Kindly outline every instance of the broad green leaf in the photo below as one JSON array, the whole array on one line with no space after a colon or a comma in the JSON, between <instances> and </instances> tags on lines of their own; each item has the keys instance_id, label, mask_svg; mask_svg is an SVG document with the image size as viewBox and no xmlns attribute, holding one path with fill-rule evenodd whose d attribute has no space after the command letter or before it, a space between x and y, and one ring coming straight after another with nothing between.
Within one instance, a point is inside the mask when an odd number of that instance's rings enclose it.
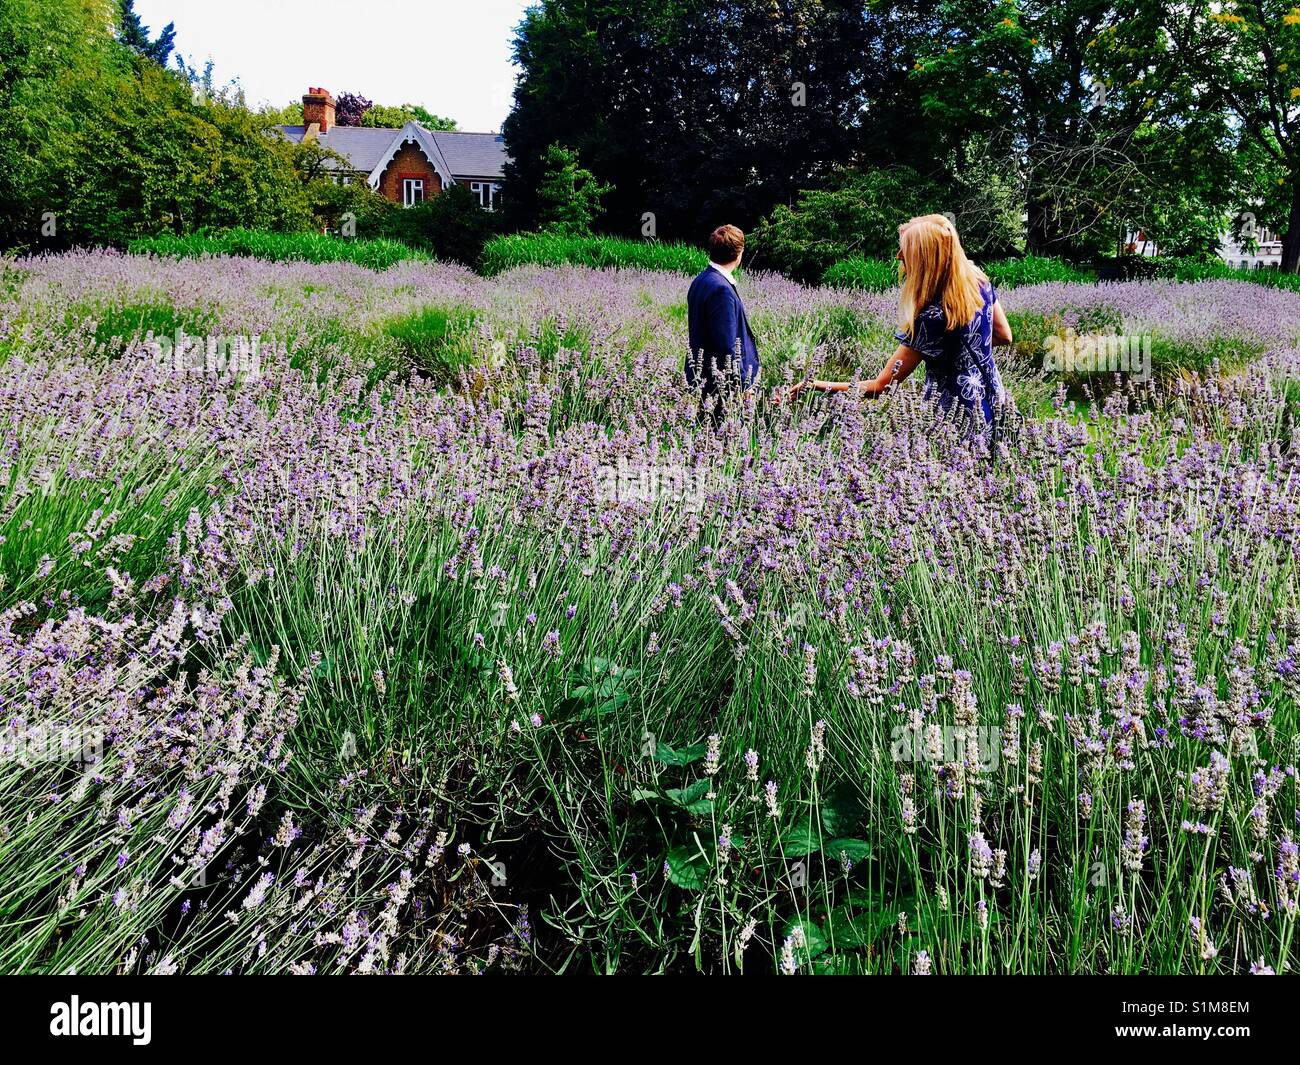
<instances>
[{"instance_id":1,"label":"broad green leaf","mask_svg":"<svg viewBox=\"0 0 1300 1065\"><path fill-rule=\"evenodd\" d=\"M623 684L619 679L612 677L607 677L594 684L583 684L576 686L573 690L573 697L585 701L594 701L616 697L622 695L626 698Z\"/></svg>"},{"instance_id":2,"label":"broad green leaf","mask_svg":"<svg viewBox=\"0 0 1300 1065\"><path fill-rule=\"evenodd\" d=\"M821 842L816 832L806 824L801 823L790 828L781 837L782 849L787 857L799 857L808 855L821 849Z\"/></svg>"},{"instance_id":3,"label":"broad green leaf","mask_svg":"<svg viewBox=\"0 0 1300 1065\"><path fill-rule=\"evenodd\" d=\"M658 740L653 757L658 761L666 765L683 766L691 764L704 758L707 752L707 745L702 743L679 748L674 748L663 742Z\"/></svg>"},{"instance_id":4,"label":"broad green leaf","mask_svg":"<svg viewBox=\"0 0 1300 1065\"><path fill-rule=\"evenodd\" d=\"M821 818L823 827L830 836L846 836L853 832L866 815L866 807L859 787L851 782L844 781L834 787L825 798L821 807Z\"/></svg>"},{"instance_id":5,"label":"broad green leaf","mask_svg":"<svg viewBox=\"0 0 1300 1065\"><path fill-rule=\"evenodd\" d=\"M684 889L699 891L707 886L712 866L697 845L692 844L675 847L670 851L667 857L668 875L671 882Z\"/></svg>"},{"instance_id":6,"label":"broad green leaf","mask_svg":"<svg viewBox=\"0 0 1300 1065\"><path fill-rule=\"evenodd\" d=\"M851 949L869 946L887 929L897 923L897 908L885 908L881 899L880 906L872 908L841 906L832 911L826 922L826 933L836 949Z\"/></svg>"},{"instance_id":7,"label":"broad green leaf","mask_svg":"<svg viewBox=\"0 0 1300 1065\"><path fill-rule=\"evenodd\" d=\"M863 958L853 954L832 953L823 955L813 960L812 965L812 972L817 975L835 976L846 975L861 975L865 970L865 963Z\"/></svg>"},{"instance_id":8,"label":"broad green leaf","mask_svg":"<svg viewBox=\"0 0 1300 1065\"><path fill-rule=\"evenodd\" d=\"M599 705L595 711L597 715L603 715L612 712L630 700L630 696L626 693L621 691L612 698L606 700Z\"/></svg>"},{"instance_id":9,"label":"broad green leaf","mask_svg":"<svg viewBox=\"0 0 1300 1065\"><path fill-rule=\"evenodd\" d=\"M851 862L858 862L870 856L872 848L870 843L861 839L847 838L837 838L826 842L823 849L828 859L838 861L845 853Z\"/></svg>"},{"instance_id":10,"label":"broad green leaf","mask_svg":"<svg viewBox=\"0 0 1300 1065\"><path fill-rule=\"evenodd\" d=\"M609 660L599 657L595 657L590 661L593 672L601 674L607 674L613 677L619 677L630 678L639 675L639 671L630 667L621 666Z\"/></svg>"},{"instance_id":11,"label":"broad green leaf","mask_svg":"<svg viewBox=\"0 0 1300 1065\"><path fill-rule=\"evenodd\" d=\"M710 780L705 778L683 788L667 790L665 794L668 800L694 814L703 814L712 810L712 800L705 798L710 788Z\"/></svg>"}]
</instances>

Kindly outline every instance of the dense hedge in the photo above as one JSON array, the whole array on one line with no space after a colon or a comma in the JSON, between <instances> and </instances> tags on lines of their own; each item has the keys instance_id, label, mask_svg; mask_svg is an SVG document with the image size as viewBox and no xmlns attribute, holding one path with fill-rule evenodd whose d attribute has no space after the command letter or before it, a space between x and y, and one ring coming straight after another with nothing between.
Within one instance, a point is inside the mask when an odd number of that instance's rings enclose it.
<instances>
[{"instance_id":1,"label":"dense hedge","mask_svg":"<svg viewBox=\"0 0 1300 1065\"><path fill-rule=\"evenodd\" d=\"M1074 282L1170 279L1184 281L1223 279L1240 280L1271 287L1300 291L1300 275L1284 274L1275 269L1241 270L1222 262L1188 258L1131 256L1105 262L1096 267L1082 267L1054 258L1029 256L1017 259L1008 259L981 264L996 286L1007 287L1053 282ZM838 262L827 270L822 283L831 286L883 291L897 284L897 265L891 261L853 257Z\"/></svg>"},{"instance_id":2,"label":"dense hedge","mask_svg":"<svg viewBox=\"0 0 1300 1065\"><path fill-rule=\"evenodd\" d=\"M1001 260L982 265L995 285L1005 287L1046 282L1075 282L1096 280L1096 272L1079 268L1059 259L1029 256L1024 258ZM883 291L898 284L897 264L892 261L854 257L835 263L826 273L822 283L833 286L865 289L871 291Z\"/></svg>"},{"instance_id":3,"label":"dense hedge","mask_svg":"<svg viewBox=\"0 0 1300 1065\"><path fill-rule=\"evenodd\" d=\"M410 259L427 260L432 257L428 253L391 239L353 239L313 233L275 233L255 230L234 229L217 234L163 235L131 241L127 250L136 254L154 254L165 257L180 258L207 255L241 255L276 261L302 261L315 262L348 261L373 269L382 270L400 261Z\"/></svg>"},{"instance_id":4,"label":"dense hedge","mask_svg":"<svg viewBox=\"0 0 1300 1065\"><path fill-rule=\"evenodd\" d=\"M1131 257L1112 262L1102 276L1110 278L1132 280L1169 279L1192 281L1223 279L1243 280L1269 287L1300 291L1300 275L1283 273L1276 269L1242 270L1221 261L1174 257Z\"/></svg>"},{"instance_id":5,"label":"dense hedge","mask_svg":"<svg viewBox=\"0 0 1300 1065\"><path fill-rule=\"evenodd\" d=\"M839 287L864 289L870 291L883 291L898 284L898 271L896 262L855 256L840 261L832 265L826 272L823 279L824 284Z\"/></svg>"},{"instance_id":6,"label":"dense hedge","mask_svg":"<svg viewBox=\"0 0 1300 1065\"><path fill-rule=\"evenodd\" d=\"M528 233L497 237L486 244L482 257L482 272L489 276L517 267L530 264L554 266L570 264L599 268L635 268L691 274L697 273L707 265L707 255L702 249L686 244L634 240L595 236L575 236L541 233Z\"/></svg>"},{"instance_id":7,"label":"dense hedge","mask_svg":"<svg viewBox=\"0 0 1300 1065\"><path fill-rule=\"evenodd\" d=\"M131 241L130 252L180 258L207 255L243 255L277 261L350 261L379 271L405 259L430 260L429 252L404 241L386 238L351 239L312 233L276 233L259 230L233 229L224 232L178 236L166 234ZM704 250L690 245L594 236L574 236L534 233L493 237L483 247L480 272L489 276L524 265L577 265L598 268L636 268L694 275L708 263ZM1300 275L1286 274L1274 269L1242 270L1221 262L1186 258L1129 256L1086 268L1055 258L1028 256L981 264L996 285L1007 288L1040 283L1170 279L1184 281L1231 279L1300 292ZM891 260L850 257L832 265L826 272L822 284L880 292L898 284L897 263Z\"/></svg>"}]
</instances>

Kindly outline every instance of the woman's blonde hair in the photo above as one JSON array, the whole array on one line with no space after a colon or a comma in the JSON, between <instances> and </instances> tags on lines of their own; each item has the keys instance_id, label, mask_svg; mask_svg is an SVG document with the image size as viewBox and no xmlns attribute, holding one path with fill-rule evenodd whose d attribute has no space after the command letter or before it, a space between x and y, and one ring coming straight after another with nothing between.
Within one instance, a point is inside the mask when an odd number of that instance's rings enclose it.
<instances>
[{"instance_id":1,"label":"woman's blonde hair","mask_svg":"<svg viewBox=\"0 0 1300 1065\"><path fill-rule=\"evenodd\" d=\"M954 224L944 215L932 214L913 218L899 227L902 284L899 317L900 330L910 338L918 311L935 301L942 302L946 328L950 330L969 324L983 306L982 288L987 282L987 276L967 258Z\"/></svg>"}]
</instances>

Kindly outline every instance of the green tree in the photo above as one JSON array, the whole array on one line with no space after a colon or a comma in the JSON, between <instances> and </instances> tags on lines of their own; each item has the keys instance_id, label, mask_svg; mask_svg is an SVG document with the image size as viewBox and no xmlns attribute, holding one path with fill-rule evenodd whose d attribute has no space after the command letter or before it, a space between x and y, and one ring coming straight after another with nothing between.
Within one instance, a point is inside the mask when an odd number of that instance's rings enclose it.
<instances>
[{"instance_id":1,"label":"green tree","mask_svg":"<svg viewBox=\"0 0 1300 1065\"><path fill-rule=\"evenodd\" d=\"M545 159L545 168L538 194L541 205L540 224L544 231L572 234L588 234L601 209L601 201L611 190L612 186L602 183L588 170L581 166L576 152L557 143L548 148Z\"/></svg>"},{"instance_id":2,"label":"green tree","mask_svg":"<svg viewBox=\"0 0 1300 1065\"><path fill-rule=\"evenodd\" d=\"M93 119L81 127L71 169L66 211L74 239L113 244L160 232L185 233L204 227L225 228L241 226L275 229L302 229L312 226L308 197L297 165L303 157L298 147L269 133L262 119L218 94L211 98L194 95L185 80L137 57L133 72L123 80L99 82L90 109Z\"/></svg>"},{"instance_id":3,"label":"green tree","mask_svg":"<svg viewBox=\"0 0 1300 1065\"><path fill-rule=\"evenodd\" d=\"M268 104L261 107L258 112L259 116L265 120L268 125L304 125L304 112L302 100L292 101L281 108L277 108Z\"/></svg>"},{"instance_id":4,"label":"green tree","mask_svg":"<svg viewBox=\"0 0 1300 1065\"><path fill-rule=\"evenodd\" d=\"M416 121L426 129L442 131L454 131L458 127L454 120L434 114L422 106L411 104L404 104L397 107L381 105L373 105L365 111L360 124L364 126L383 128L401 128L409 121Z\"/></svg>"},{"instance_id":5,"label":"green tree","mask_svg":"<svg viewBox=\"0 0 1300 1065\"><path fill-rule=\"evenodd\" d=\"M1232 154L1242 165L1239 200L1249 205L1253 223L1284 231L1282 269L1290 273L1300 271L1300 10L1295 3L1281 0L1199 0L1193 3L1144 3L1147 17L1158 23L1162 37L1163 66L1176 72L1178 92L1167 105L1173 119L1190 112L1225 112L1231 118Z\"/></svg>"},{"instance_id":6,"label":"green tree","mask_svg":"<svg viewBox=\"0 0 1300 1065\"><path fill-rule=\"evenodd\" d=\"M175 34L174 23L169 22L155 39L151 40L148 27L143 25L139 16L134 10L134 0L119 0L120 16L118 40L141 56L166 67L173 51Z\"/></svg>"},{"instance_id":7,"label":"green tree","mask_svg":"<svg viewBox=\"0 0 1300 1065\"><path fill-rule=\"evenodd\" d=\"M539 195L549 146L558 142L574 148L599 179L613 185L602 224L618 232L642 235L652 214L656 236L697 240L719 223L730 222L749 228L778 203L792 203L800 190L824 181L836 168L860 161L882 165L923 157L918 93L907 77L913 41L926 38L916 26L930 15L894 10L897 5L845 0L671 0L649 5L632 0L551 0L528 9L515 35L514 55L521 72L503 132L511 157L506 177L512 193L506 207L516 227L536 227L542 207Z\"/></svg>"},{"instance_id":8,"label":"green tree","mask_svg":"<svg viewBox=\"0 0 1300 1065\"><path fill-rule=\"evenodd\" d=\"M944 210L943 191L908 166L863 170L838 174L828 188L803 191L793 206L779 205L756 227L747 259L755 266L779 270L803 282L818 283L829 266L850 255L891 259L898 250L898 225L915 215Z\"/></svg>"},{"instance_id":9,"label":"green tree","mask_svg":"<svg viewBox=\"0 0 1300 1065\"><path fill-rule=\"evenodd\" d=\"M0 0L0 248L65 242L68 234L63 209L69 182L69 173L87 111L90 88L104 79L116 77L124 62L111 36L117 10L111 0Z\"/></svg>"},{"instance_id":10,"label":"green tree","mask_svg":"<svg viewBox=\"0 0 1300 1065\"><path fill-rule=\"evenodd\" d=\"M399 129L409 121L416 121L427 129L441 131L455 131L458 127L455 120L437 115L420 105L407 103L397 106L376 104L352 94L340 94L339 101L347 96L357 103L351 105L348 122L339 117L338 125L356 125L365 127ZM303 112L301 100L288 102L283 108L265 107L259 112L275 125L301 125ZM353 117L359 115L354 122Z\"/></svg>"},{"instance_id":11,"label":"green tree","mask_svg":"<svg viewBox=\"0 0 1300 1065\"><path fill-rule=\"evenodd\" d=\"M454 183L427 201L410 208L395 208L385 216L381 228L381 234L430 251L440 260L458 262L471 267L478 266L484 244L499 231L500 215L484 210L466 185Z\"/></svg>"},{"instance_id":12,"label":"green tree","mask_svg":"<svg viewBox=\"0 0 1300 1065\"><path fill-rule=\"evenodd\" d=\"M970 138L948 157L947 176L943 182L942 211L949 213L957 225L965 248L979 258L992 259L1015 255L1024 251L1025 243L1023 176L1014 148L993 136L977 135Z\"/></svg>"},{"instance_id":13,"label":"green tree","mask_svg":"<svg viewBox=\"0 0 1300 1065\"><path fill-rule=\"evenodd\" d=\"M1221 216L1233 185L1229 154L1222 149L1227 127L1222 106L1202 106L1170 55L1164 24L1178 4L1168 0L998 0L944 0L937 8L939 28L923 49L912 76L923 87L926 116L938 142L951 145L985 133L1010 146L1026 206L1028 251L1043 254L1084 253L1112 248L1125 229L1171 216L1166 207L1175 201L1201 212L1201 222Z\"/></svg>"}]
</instances>

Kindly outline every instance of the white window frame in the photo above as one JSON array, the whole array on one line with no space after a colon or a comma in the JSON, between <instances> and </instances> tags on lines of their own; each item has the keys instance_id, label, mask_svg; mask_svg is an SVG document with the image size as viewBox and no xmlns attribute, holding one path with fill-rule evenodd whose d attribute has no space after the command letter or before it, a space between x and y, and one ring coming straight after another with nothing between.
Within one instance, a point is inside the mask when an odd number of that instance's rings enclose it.
<instances>
[{"instance_id":1,"label":"white window frame","mask_svg":"<svg viewBox=\"0 0 1300 1065\"><path fill-rule=\"evenodd\" d=\"M402 187L403 207L410 207L425 201L425 180L421 178L404 178Z\"/></svg>"},{"instance_id":2,"label":"white window frame","mask_svg":"<svg viewBox=\"0 0 1300 1065\"><path fill-rule=\"evenodd\" d=\"M501 185L495 182L477 181L471 181L470 190L478 200L480 207L490 212L494 211L500 199Z\"/></svg>"}]
</instances>

